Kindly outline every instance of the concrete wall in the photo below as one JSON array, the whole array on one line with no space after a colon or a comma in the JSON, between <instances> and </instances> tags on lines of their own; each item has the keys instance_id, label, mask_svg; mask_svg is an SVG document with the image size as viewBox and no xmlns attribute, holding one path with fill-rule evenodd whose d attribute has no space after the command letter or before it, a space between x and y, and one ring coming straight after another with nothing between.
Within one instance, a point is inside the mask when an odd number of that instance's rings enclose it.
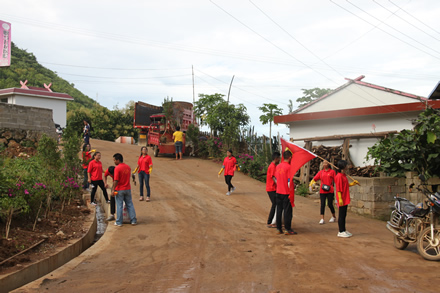
<instances>
[{"instance_id":1,"label":"concrete wall","mask_svg":"<svg viewBox=\"0 0 440 293\"><path fill-rule=\"evenodd\" d=\"M36 142L43 133L45 133L56 140L57 136L52 116L52 110L48 109L10 104L0 103L0 127L1 133L0 144L7 145L13 140L17 144L22 140L31 140Z\"/></svg>"},{"instance_id":2,"label":"concrete wall","mask_svg":"<svg viewBox=\"0 0 440 293\"><path fill-rule=\"evenodd\" d=\"M13 104L27 106L32 107L36 107L50 109L52 110L54 124L55 123L59 124L62 128L66 127L66 109L67 101L63 100L47 98L29 96L17 94L13 96L12 101Z\"/></svg>"},{"instance_id":3,"label":"concrete wall","mask_svg":"<svg viewBox=\"0 0 440 293\"><path fill-rule=\"evenodd\" d=\"M370 178L365 178L357 177L353 178L360 182L361 186L355 186L350 188L351 203L349 206L349 210L356 213L370 216L381 219L387 219L389 216L391 211L390 207L394 205L394 196L398 195L407 199L415 204L423 202L426 197L422 193L417 191L416 187L421 183L417 176L417 174L413 172L408 172L405 178L384 177ZM440 184L440 178L432 178L426 183L430 186ZM414 187L410 192L409 187L414 182Z\"/></svg>"}]
</instances>

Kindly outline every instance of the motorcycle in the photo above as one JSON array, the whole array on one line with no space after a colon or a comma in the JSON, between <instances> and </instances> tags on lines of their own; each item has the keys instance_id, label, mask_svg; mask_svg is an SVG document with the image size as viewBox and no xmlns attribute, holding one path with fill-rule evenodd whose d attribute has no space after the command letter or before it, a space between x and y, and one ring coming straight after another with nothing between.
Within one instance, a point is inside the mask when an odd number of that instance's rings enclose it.
<instances>
[{"instance_id":1,"label":"motorcycle","mask_svg":"<svg viewBox=\"0 0 440 293\"><path fill-rule=\"evenodd\" d=\"M394 209L391 213L390 221L387 222L387 229L394 234L394 244L397 249L403 250L411 243L416 243L419 254L424 258L428 260L440 260L440 227L439 223L440 207L440 192L430 192L425 183L425 177L421 174L419 177L423 183L416 188L427 197L425 204L421 203L415 205L408 200L397 196L394 197L395 201Z\"/></svg>"}]
</instances>

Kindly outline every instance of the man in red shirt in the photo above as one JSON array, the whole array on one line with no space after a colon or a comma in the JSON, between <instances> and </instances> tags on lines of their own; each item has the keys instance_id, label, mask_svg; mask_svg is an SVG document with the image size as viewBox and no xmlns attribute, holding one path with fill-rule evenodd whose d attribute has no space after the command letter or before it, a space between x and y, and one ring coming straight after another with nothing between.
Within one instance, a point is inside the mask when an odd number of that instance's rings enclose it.
<instances>
[{"instance_id":1,"label":"man in red shirt","mask_svg":"<svg viewBox=\"0 0 440 293\"><path fill-rule=\"evenodd\" d=\"M267 170L266 185L266 190L268 194L270 200L272 204L267 222L267 227L270 228L274 228L277 226L274 224L272 224L276 209L276 184L274 180L275 179L275 175L276 165L279 164L280 158L280 153L278 152L274 152L272 156L273 161L272 161Z\"/></svg>"},{"instance_id":2,"label":"man in red shirt","mask_svg":"<svg viewBox=\"0 0 440 293\"><path fill-rule=\"evenodd\" d=\"M292 157L292 153L288 150L283 152L283 156L284 162L280 163L276 168L275 174L276 182L276 218L277 230L278 234L283 234L282 225L282 216L284 213L284 223L286 230L284 234L287 235L294 235L298 233L291 228L292 214L292 206L289 197L289 190L290 184L293 184L292 179L293 176L290 171L291 169L290 162Z\"/></svg>"},{"instance_id":3,"label":"man in red shirt","mask_svg":"<svg viewBox=\"0 0 440 293\"><path fill-rule=\"evenodd\" d=\"M114 226L122 226L123 220L123 203L125 202L128 212L132 226L137 224L136 214L132 200L131 191L130 179L131 175L131 168L123 162L123 157L120 153L116 153L113 157L114 162L116 166L114 173L114 182L112 190L112 196L116 196L117 210L117 216Z\"/></svg>"}]
</instances>

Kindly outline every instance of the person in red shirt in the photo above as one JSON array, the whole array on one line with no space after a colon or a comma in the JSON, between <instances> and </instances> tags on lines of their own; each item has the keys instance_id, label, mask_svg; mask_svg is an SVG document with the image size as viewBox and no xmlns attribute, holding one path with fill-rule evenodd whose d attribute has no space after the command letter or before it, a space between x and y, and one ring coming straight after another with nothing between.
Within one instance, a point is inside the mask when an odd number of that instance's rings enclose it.
<instances>
[{"instance_id":1,"label":"person in red shirt","mask_svg":"<svg viewBox=\"0 0 440 293\"><path fill-rule=\"evenodd\" d=\"M227 150L227 157L224 159L222 167L218 174L220 177L220 175L223 171L224 170L225 181L228 186L228 191L225 195L232 195L230 194L236 190L236 188L232 185L231 181L233 176L234 176L234 172L237 168L237 162L236 158L232 155L232 149Z\"/></svg>"},{"instance_id":2,"label":"person in red shirt","mask_svg":"<svg viewBox=\"0 0 440 293\"><path fill-rule=\"evenodd\" d=\"M321 180L320 193L320 211L321 219L318 224L325 224L324 216L325 210L325 205L326 201L329 208L332 214L332 216L329 221L331 223L335 222L336 219L334 205L333 206L334 196L334 182L336 174L334 170L331 169L328 161L324 160L323 163L323 169L319 171L311 181L309 186L313 186L317 181Z\"/></svg>"},{"instance_id":3,"label":"person in red shirt","mask_svg":"<svg viewBox=\"0 0 440 293\"><path fill-rule=\"evenodd\" d=\"M283 154L284 161L277 166L275 171L276 185L276 216L277 234L283 234L282 225L282 217L284 214L284 223L286 231L283 233L286 235L294 235L298 233L291 228L292 216L292 207L291 202L289 198L289 192L290 184L293 184L292 179L293 176L290 171L291 169L290 162L292 157L292 153L287 149Z\"/></svg>"},{"instance_id":4,"label":"person in red shirt","mask_svg":"<svg viewBox=\"0 0 440 293\"><path fill-rule=\"evenodd\" d=\"M136 225L137 223L136 215L132 199L131 190L130 180L131 174L131 168L127 164L123 163L123 157L121 153L116 153L113 157L114 162L116 166L114 173L114 182L112 190L112 196L116 196L117 210L117 216L114 226L122 226L123 220L123 207L124 201L127 208L130 219L131 225Z\"/></svg>"},{"instance_id":5,"label":"person in red shirt","mask_svg":"<svg viewBox=\"0 0 440 293\"><path fill-rule=\"evenodd\" d=\"M83 173L84 171L83 190L84 192L89 188L87 171L89 162L92 160L92 152L94 152L94 150L91 150L91 148L90 144L84 144L83 146L82 157L83 165L82 163Z\"/></svg>"},{"instance_id":6,"label":"person in red shirt","mask_svg":"<svg viewBox=\"0 0 440 293\"><path fill-rule=\"evenodd\" d=\"M92 205L96 205L95 198L95 194L98 186L100 187L107 203L110 203L106 189L104 183L102 179L102 175L103 171L102 164L100 161L101 157L101 153L99 152L95 152L88 166L88 181L91 185L92 187L91 198L91 203Z\"/></svg>"},{"instance_id":7,"label":"person in red shirt","mask_svg":"<svg viewBox=\"0 0 440 293\"><path fill-rule=\"evenodd\" d=\"M141 149L141 153L138 160L138 164L136 168L133 172L133 175L137 170L140 184L140 196L139 200L141 201L144 200L143 190L144 182L146 187L147 193L146 201L149 202L150 200L150 184L149 186L150 175L152 171L153 165L151 157L148 155L148 151L147 147L143 146Z\"/></svg>"},{"instance_id":8,"label":"person in red shirt","mask_svg":"<svg viewBox=\"0 0 440 293\"><path fill-rule=\"evenodd\" d=\"M275 152L271 155L273 160L270 164L267 170L266 183L266 190L268 194L269 198L271 202L271 208L269 214L269 216L267 222L267 227L270 228L276 228L276 224L271 223L273 222L273 221L276 209L276 190L275 173L276 167L279 163L280 159L280 154L279 152Z\"/></svg>"},{"instance_id":9,"label":"person in red shirt","mask_svg":"<svg viewBox=\"0 0 440 293\"><path fill-rule=\"evenodd\" d=\"M107 221L111 221L115 220L115 213L116 209L115 198L116 197L112 196L110 198L110 215L107 219ZM113 178L112 179L114 183L114 171L115 167L114 166L110 166L105 172L104 174L104 178L105 188L107 189L109 186L107 182L107 178L109 177Z\"/></svg>"},{"instance_id":10,"label":"person in red shirt","mask_svg":"<svg viewBox=\"0 0 440 293\"><path fill-rule=\"evenodd\" d=\"M342 237L346 238L352 236L352 234L346 230L346 218L348 206L350 203L350 198L349 187L350 187L360 183L356 180L349 184L347 178L346 173L348 169L348 165L347 161L343 160L338 160L337 167L339 168L340 172L339 171L335 178L335 183L337 195L337 202L339 209L339 214L338 221L339 231L337 235L338 237Z\"/></svg>"}]
</instances>

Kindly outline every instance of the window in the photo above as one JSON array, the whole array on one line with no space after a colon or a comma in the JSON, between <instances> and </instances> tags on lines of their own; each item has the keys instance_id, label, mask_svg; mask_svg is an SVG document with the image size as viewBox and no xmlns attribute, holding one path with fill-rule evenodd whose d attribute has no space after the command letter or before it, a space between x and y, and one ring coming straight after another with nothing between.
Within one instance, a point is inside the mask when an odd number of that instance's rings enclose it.
<instances>
[{"instance_id":1,"label":"window","mask_svg":"<svg viewBox=\"0 0 440 293\"><path fill-rule=\"evenodd\" d=\"M8 98L1 98L0 102L3 103L8 103Z\"/></svg>"}]
</instances>

